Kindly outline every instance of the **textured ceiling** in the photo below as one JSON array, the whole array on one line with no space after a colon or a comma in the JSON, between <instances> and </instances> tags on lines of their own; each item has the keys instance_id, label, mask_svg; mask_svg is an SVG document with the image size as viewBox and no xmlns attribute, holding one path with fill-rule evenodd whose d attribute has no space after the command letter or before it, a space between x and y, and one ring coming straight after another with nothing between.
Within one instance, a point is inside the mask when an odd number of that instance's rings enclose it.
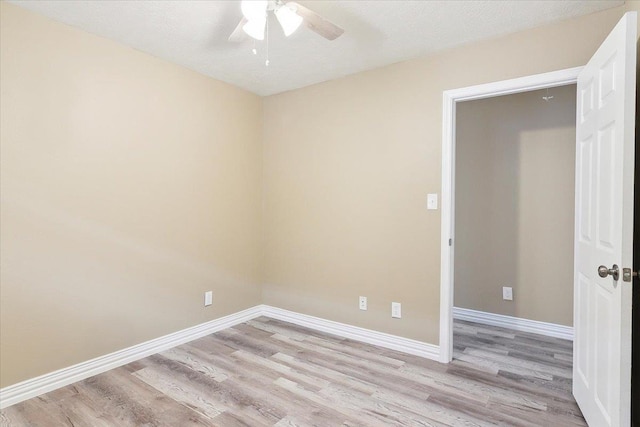
<instances>
[{"instance_id":1,"label":"textured ceiling","mask_svg":"<svg viewBox=\"0 0 640 427\"><path fill-rule=\"evenodd\" d=\"M269 42L270 67L265 67L266 42L255 42L259 55L250 53L255 44L251 39L239 44L228 43L227 38L241 18L240 1L141 1L26 1L10 0L10 2L68 24L111 39L261 95L270 95L424 55L474 41L498 36L621 5L623 1L582 0L578 1L407 1L401 0L377 1L298 1L345 29L344 35L334 41L327 41L303 26L289 38L284 37L277 23L272 21Z\"/></svg>"}]
</instances>

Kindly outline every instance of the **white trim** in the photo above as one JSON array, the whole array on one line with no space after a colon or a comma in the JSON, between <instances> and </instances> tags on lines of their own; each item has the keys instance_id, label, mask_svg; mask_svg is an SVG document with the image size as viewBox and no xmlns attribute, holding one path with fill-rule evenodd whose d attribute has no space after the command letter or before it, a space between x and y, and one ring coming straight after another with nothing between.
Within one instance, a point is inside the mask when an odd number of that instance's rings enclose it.
<instances>
[{"instance_id":1,"label":"white trim","mask_svg":"<svg viewBox=\"0 0 640 427\"><path fill-rule=\"evenodd\" d=\"M444 363L451 362L453 353L452 330L453 317L452 313L453 301L453 267L455 240L453 246L449 246L449 239L454 237L454 218L455 208L454 204L455 182L455 123L456 103L470 100L486 98L576 83L578 75L583 67L568 69L497 82L444 91L443 96L442 160L442 197L441 234L441 276L440 299L440 332L439 341L440 355L439 360Z\"/></svg>"},{"instance_id":2,"label":"white trim","mask_svg":"<svg viewBox=\"0 0 640 427\"><path fill-rule=\"evenodd\" d=\"M440 352L438 346L406 338L306 315L266 305L259 305L248 309L127 348L0 389L0 409L40 395L143 358L261 316L265 316L335 335L431 359L437 360Z\"/></svg>"},{"instance_id":3,"label":"white trim","mask_svg":"<svg viewBox=\"0 0 640 427\"><path fill-rule=\"evenodd\" d=\"M0 409L73 383L118 367L145 357L174 347L247 321L262 315L262 306L257 306L170 334L102 356L65 368L46 374L0 389Z\"/></svg>"},{"instance_id":4,"label":"white trim","mask_svg":"<svg viewBox=\"0 0 640 427\"><path fill-rule=\"evenodd\" d=\"M355 326L324 319L266 305L264 306L264 315L271 318L284 321L323 332L398 351L438 361L440 352L438 346L431 344L407 338L375 331Z\"/></svg>"},{"instance_id":5,"label":"white trim","mask_svg":"<svg viewBox=\"0 0 640 427\"><path fill-rule=\"evenodd\" d=\"M482 324L507 328L519 331L533 333L553 337L560 338L572 341L574 336L573 327L550 323L503 315L456 307L453 307L453 318Z\"/></svg>"}]
</instances>

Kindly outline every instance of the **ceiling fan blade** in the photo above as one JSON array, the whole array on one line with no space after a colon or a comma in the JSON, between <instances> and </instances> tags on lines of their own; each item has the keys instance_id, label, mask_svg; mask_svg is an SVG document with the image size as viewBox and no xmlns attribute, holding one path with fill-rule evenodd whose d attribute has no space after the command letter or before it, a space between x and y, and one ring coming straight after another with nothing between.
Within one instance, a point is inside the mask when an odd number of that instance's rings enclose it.
<instances>
[{"instance_id":1,"label":"ceiling fan blade","mask_svg":"<svg viewBox=\"0 0 640 427\"><path fill-rule=\"evenodd\" d=\"M243 17L235 29L231 34L228 39L228 41L233 42L240 42L245 40L246 38L246 33L244 32L242 27L249 21L244 17Z\"/></svg>"},{"instance_id":2,"label":"ceiling fan blade","mask_svg":"<svg viewBox=\"0 0 640 427\"><path fill-rule=\"evenodd\" d=\"M344 33L344 30L321 16L315 12L295 2L287 2L288 5L293 5L296 9L296 13L304 19L304 24L310 29L328 40L334 40Z\"/></svg>"}]
</instances>

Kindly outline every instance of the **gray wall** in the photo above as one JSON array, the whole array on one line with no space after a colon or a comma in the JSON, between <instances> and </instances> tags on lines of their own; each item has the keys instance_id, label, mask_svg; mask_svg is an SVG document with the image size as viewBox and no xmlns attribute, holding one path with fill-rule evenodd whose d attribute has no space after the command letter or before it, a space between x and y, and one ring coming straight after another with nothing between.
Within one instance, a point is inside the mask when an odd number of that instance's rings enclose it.
<instances>
[{"instance_id":1,"label":"gray wall","mask_svg":"<svg viewBox=\"0 0 640 427\"><path fill-rule=\"evenodd\" d=\"M488 312L565 325L572 325L575 139L575 85L548 90L553 99L547 102L541 98L546 95L546 90L460 103L457 110L456 185L455 306ZM513 287L514 301L503 301L502 286Z\"/></svg>"}]
</instances>

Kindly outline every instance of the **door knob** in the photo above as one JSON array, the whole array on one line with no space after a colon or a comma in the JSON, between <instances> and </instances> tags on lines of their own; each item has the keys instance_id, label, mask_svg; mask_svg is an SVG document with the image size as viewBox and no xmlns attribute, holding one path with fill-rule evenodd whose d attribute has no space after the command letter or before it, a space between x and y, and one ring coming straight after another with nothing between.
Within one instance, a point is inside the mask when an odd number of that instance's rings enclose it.
<instances>
[{"instance_id":1,"label":"door knob","mask_svg":"<svg viewBox=\"0 0 640 427\"><path fill-rule=\"evenodd\" d=\"M614 264L611 269L610 269L603 265L598 266L598 273L600 277L605 278L609 275L611 275L616 282L619 278L619 267L615 264Z\"/></svg>"}]
</instances>

